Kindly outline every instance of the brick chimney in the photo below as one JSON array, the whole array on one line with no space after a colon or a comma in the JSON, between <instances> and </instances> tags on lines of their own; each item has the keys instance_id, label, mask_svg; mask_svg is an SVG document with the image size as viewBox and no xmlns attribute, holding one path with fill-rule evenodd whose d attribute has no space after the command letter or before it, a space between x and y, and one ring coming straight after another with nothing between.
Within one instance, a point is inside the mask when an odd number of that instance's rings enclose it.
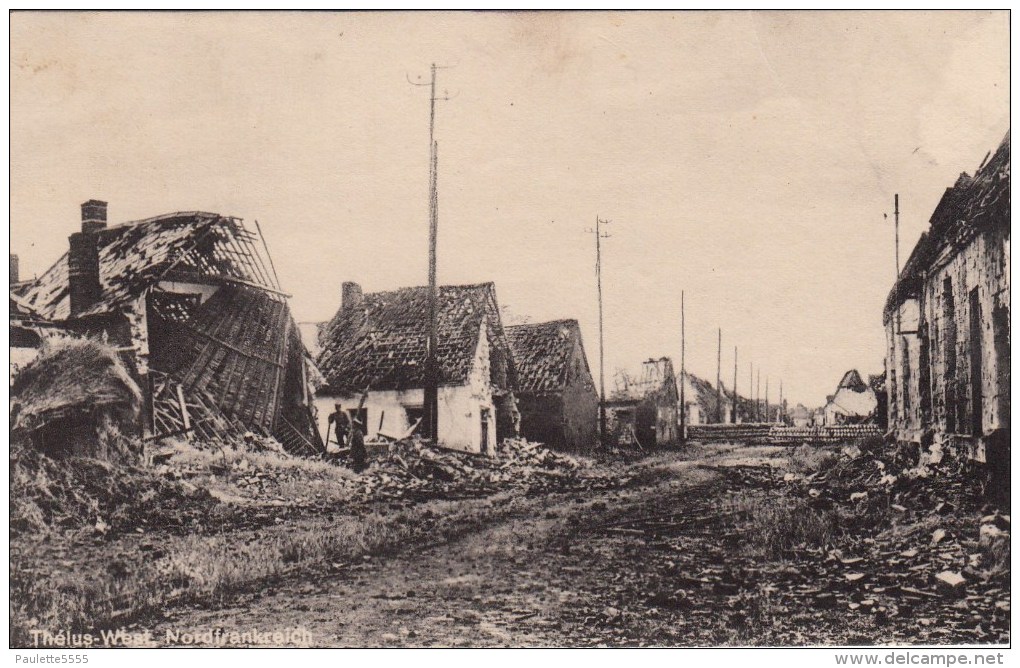
<instances>
[{"instance_id":1,"label":"brick chimney","mask_svg":"<svg viewBox=\"0 0 1020 668\"><path fill-rule=\"evenodd\" d=\"M81 232L88 233L99 231L105 229L107 225L107 202L92 199L81 204L81 219L82 223Z\"/></svg>"},{"instance_id":2,"label":"brick chimney","mask_svg":"<svg viewBox=\"0 0 1020 668\"><path fill-rule=\"evenodd\" d=\"M9 283L12 285L19 282L19 257L15 254L10 254L9 277Z\"/></svg>"},{"instance_id":3,"label":"brick chimney","mask_svg":"<svg viewBox=\"0 0 1020 668\"><path fill-rule=\"evenodd\" d=\"M107 203L99 200L89 200L81 205L81 231L69 236L68 276L70 299L70 316L75 317L98 302L102 294L100 279L98 233L106 228L107 220Z\"/></svg>"},{"instance_id":4,"label":"brick chimney","mask_svg":"<svg viewBox=\"0 0 1020 668\"><path fill-rule=\"evenodd\" d=\"M358 283L352 282L342 282L342 296L341 309L344 310L360 306L363 300L363 292L361 287Z\"/></svg>"}]
</instances>

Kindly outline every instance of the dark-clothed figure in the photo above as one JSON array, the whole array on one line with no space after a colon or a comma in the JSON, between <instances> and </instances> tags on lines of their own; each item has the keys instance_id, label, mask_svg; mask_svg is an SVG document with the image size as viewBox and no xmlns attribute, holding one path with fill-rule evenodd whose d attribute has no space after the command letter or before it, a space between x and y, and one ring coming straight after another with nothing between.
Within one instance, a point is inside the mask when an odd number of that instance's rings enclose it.
<instances>
[{"instance_id":1,"label":"dark-clothed figure","mask_svg":"<svg viewBox=\"0 0 1020 668\"><path fill-rule=\"evenodd\" d=\"M351 433L350 446L350 459L352 469L358 474L366 468L366 459L367 455L361 422L358 420L354 420Z\"/></svg>"},{"instance_id":2,"label":"dark-clothed figure","mask_svg":"<svg viewBox=\"0 0 1020 668\"><path fill-rule=\"evenodd\" d=\"M347 439L351 429L351 422L350 418L342 408L341 404L336 403L334 413L330 414L328 418L327 437L327 447L330 427L335 430L335 437L338 445L342 450L347 444Z\"/></svg>"}]
</instances>

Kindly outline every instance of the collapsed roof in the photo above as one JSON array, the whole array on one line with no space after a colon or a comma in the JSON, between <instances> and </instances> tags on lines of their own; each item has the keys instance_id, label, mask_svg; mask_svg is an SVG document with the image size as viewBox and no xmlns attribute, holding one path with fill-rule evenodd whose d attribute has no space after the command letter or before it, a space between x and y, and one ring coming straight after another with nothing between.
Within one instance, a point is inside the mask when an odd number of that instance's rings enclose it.
<instances>
[{"instance_id":1,"label":"collapsed roof","mask_svg":"<svg viewBox=\"0 0 1020 668\"><path fill-rule=\"evenodd\" d=\"M1010 134L1008 131L996 151L977 171L973 178L963 172L953 186L947 189L931 216L929 229L922 234L910 255L886 300L882 319L886 325L898 306L908 299L919 298L925 275L941 257L950 257L968 245L973 238L985 230L1001 225L1008 227L1010 223Z\"/></svg>"},{"instance_id":2,"label":"collapsed roof","mask_svg":"<svg viewBox=\"0 0 1020 668\"><path fill-rule=\"evenodd\" d=\"M85 316L112 312L139 296L148 287L160 280L217 280L224 283L245 284L278 292L280 288L256 242L260 237L245 228L240 219L204 212L177 212L94 231L98 248L101 294L96 303L77 316ZM21 289L21 297L29 307L51 320L65 320L71 317L68 258L66 252L48 271Z\"/></svg>"}]
</instances>

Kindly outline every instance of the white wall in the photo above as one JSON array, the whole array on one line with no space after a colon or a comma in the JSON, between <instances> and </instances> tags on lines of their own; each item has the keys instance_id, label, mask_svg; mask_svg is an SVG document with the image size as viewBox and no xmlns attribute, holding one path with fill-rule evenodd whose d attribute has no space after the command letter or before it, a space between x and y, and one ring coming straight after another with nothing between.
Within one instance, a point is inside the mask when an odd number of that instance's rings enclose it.
<instances>
[{"instance_id":1,"label":"white wall","mask_svg":"<svg viewBox=\"0 0 1020 668\"><path fill-rule=\"evenodd\" d=\"M393 436L401 436L409 427L406 417L404 406L419 407L423 405L423 389L400 391L382 391L370 392L363 406L367 412L365 430L366 438L375 440L380 430L380 418L383 422L381 432ZM320 436L325 436L328 423L328 417L334 410L334 403L341 403L344 411L357 409L361 399L360 395L339 396L319 394L314 399ZM331 431L330 440L335 439L335 435Z\"/></svg>"}]
</instances>

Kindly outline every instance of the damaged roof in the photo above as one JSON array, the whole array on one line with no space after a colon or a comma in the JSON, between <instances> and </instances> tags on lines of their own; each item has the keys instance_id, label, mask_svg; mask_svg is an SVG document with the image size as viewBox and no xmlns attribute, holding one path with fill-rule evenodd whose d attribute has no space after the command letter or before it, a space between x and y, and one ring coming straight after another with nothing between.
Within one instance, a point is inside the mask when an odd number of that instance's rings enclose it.
<instances>
[{"instance_id":1,"label":"damaged roof","mask_svg":"<svg viewBox=\"0 0 1020 668\"><path fill-rule=\"evenodd\" d=\"M579 324L573 318L540 323L515 325L505 328L518 375L518 391L523 392L553 392L563 389L566 383L569 368L575 346L581 345L586 372L590 374L584 354Z\"/></svg>"},{"instance_id":2,"label":"damaged roof","mask_svg":"<svg viewBox=\"0 0 1020 668\"><path fill-rule=\"evenodd\" d=\"M423 388L428 334L428 288L421 286L364 294L359 303L341 307L323 331L317 365L327 382L322 391L344 394L372 390L402 390ZM473 285L443 286L438 289L438 343L439 385L459 385L465 383L471 370L483 325L490 348L490 380L498 390L513 389L516 383L516 374L501 320L493 282Z\"/></svg>"},{"instance_id":3,"label":"damaged roof","mask_svg":"<svg viewBox=\"0 0 1020 668\"><path fill-rule=\"evenodd\" d=\"M845 373L837 387L837 391L840 389L848 389L855 392L864 392L869 388L864 382L858 371L855 369L851 369Z\"/></svg>"},{"instance_id":4,"label":"damaged roof","mask_svg":"<svg viewBox=\"0 0 1020 668\"><path fill-rule=\"evenodd\" d=\"M203 212L179 212L110 227L95 232L99 253L101 296L97 303L79 315L85 316L112 312L140 295L146 287L172 273L180 280L201 275L204 281L217 278L227 281L241 282L272 290L280 289L273 276L267 271L255 241L259 236L247 230L239 219ZM66 252L51 268L20 291L21 297L29 307L51 320L67 320L70 316L70 297L68 281L68 257Z\"/></svg>"},{"instance_id":5,"label":"damaged roof","mask_svg":"<svg viewBox=\"0 0 1020 668\"><path fill-rule=\"evenodd\" d=\"M973 177L963 172L954 185L946 190L931 216L929 229L922 234L910 255L886 300L882 320L887 324L897 305L908 299L917 298L920 294L925 273L931 269L941 256L947 253L951 256L968 245L973 238L983 230L999 225L1010 226L1010 134L1008 131L993 155L982 164Z\"/></svg>"},{"instance_id":6,"label":"damaged roof","mask_svg":"<svg viewBox=\"0 0 1020 668\"><path fill-rule=\"evenodd\" d=\"M636 379L624 370L618 371L616 375L616 387L608 399L612 401L639 401L657 396L663 391L677 393L676 379L671 359L667 357L662 357L657 359L649 359L642 364L642 374L640 379Z\"/></svg>"}]
</instances>

